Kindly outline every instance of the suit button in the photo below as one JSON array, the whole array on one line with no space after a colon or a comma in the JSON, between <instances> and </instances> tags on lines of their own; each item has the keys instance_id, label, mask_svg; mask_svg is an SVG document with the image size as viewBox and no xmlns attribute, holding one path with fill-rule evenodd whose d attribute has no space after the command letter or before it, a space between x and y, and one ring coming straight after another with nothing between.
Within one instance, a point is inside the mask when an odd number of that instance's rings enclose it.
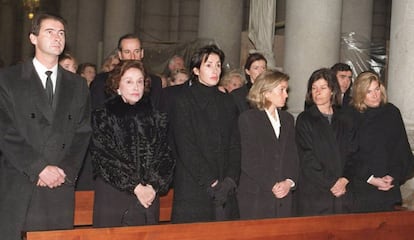
<instances>
[{"instance_id":1,"label":"suit button","mask_svg":"<svg viewBox=\"0 0 414 240\"><path fill-rule=\"evenodd\" d=\"M66 148L65 147L65 144L62 144L62 149Z\"/></svg>"}]
</instances>

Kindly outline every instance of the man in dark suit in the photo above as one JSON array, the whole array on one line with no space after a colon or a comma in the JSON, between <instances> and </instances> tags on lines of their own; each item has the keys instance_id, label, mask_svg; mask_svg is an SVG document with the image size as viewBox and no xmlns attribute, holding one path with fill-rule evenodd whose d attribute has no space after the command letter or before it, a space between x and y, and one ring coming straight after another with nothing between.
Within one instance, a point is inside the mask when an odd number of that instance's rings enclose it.
<instances>
[{"instance_id":1,"label":"man in dark suit","mask_svg":"<svg viewBox=\"0 0 414 240\"><path fill-rule=\"evenodd\" d=\"M351 67L347 64L343 63L335 63L331 68L331 70L334 71L335 76L336 74L337 81L341 91L341 101L342 99L341 106L345 107L349 105L352 98L351 93L353 74Z\"/></svg>"},{"instance_id":2,"label":"man in dark suit","mask_svg":"<svg viewBox=\"0 0 414 240\"><path fill-rule=\"evenodd\" d=\"M118 55L120 60L143 60L144 56L144 50L142 47L141 42L138 36L134 34L126 34L121 36L118 42ZM98 74L92 82L90 88L92 107L94 109L102 107L106 99L110 97L105 91L105 85L110 73L106 72ZM149 74L150 78L149 85L149 92L153 106L158 107L160 99L162 87L161 79L155 75Z\"/></svg>"},{"instance_id":3,"label":"man in dark suit","mask_svg":"<svg viewBox=\"0 0 414 240\"><path fill-rule=\"evenodd\" d=\"M49 14L38 14L34 20L29 38L35 49L35 56L32 60L1 70L0 75L0 149L2 153L0 159L0 224L1 240L16 240L21 239L21 231L57 229L68 229L73 227L74 207L74 186L89 140L91 132L90 123L90 106L88 88L85 80L79 76L65 70L58 65L58 57L63 51L65 44L65 21L61 17Z\"/></svg>"}]
</instances>

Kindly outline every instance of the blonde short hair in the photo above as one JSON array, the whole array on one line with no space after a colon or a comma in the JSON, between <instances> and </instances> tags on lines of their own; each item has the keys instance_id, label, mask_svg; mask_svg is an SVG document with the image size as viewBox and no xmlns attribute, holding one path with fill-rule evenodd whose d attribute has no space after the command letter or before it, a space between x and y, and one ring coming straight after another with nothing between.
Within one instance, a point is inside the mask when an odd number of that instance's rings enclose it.
<instances>
[{"instance_id":1,"label":"blonde short hair","mask_svg":"<svg viewBox=\"0 0 414 240\"><path fill-rule=\"evenodd\" d=\"M222 86L226 86L229 84L230 84L232 78L234 77L238 77L240 80L241 85L244 85L246 82L245 78L239 69L233 69L233 70L226 72L220 80L219 85Z\"/></svg>"},{"instance_id":2,"label":"blonde short hair","mask_svg":"<svg viewBox=\"0 0 414 240\"><path fill-rule=\"evenodd\" d=\"M275 88L283 81L288 81L290 77L286 74L275 70L266 70L258 76L251 88L247 97L248 100L252 106L258 108L259 110L263 110L270 104L265 97L265 93L272 91Z\"/></svg>"},{"instance_id":3,"label":"blonde short hair","mask_svg":"<svg viewBox=\"0 0 414 240\"><path fill-rule=\"evenodd\" d=\"M364 102L367 94L368 88L369 88L371 83L375 81L378 82L380 88L381 96L381 104L383 104L387 103L387 96L385 87L380 80L378 75L375 73L371 71L366 71L361 73L360 73L356 79L353 85L352 92L352 100L351 105L360 112L364 112L367 108L368 107Z\"/></svg>"}]
</instances>

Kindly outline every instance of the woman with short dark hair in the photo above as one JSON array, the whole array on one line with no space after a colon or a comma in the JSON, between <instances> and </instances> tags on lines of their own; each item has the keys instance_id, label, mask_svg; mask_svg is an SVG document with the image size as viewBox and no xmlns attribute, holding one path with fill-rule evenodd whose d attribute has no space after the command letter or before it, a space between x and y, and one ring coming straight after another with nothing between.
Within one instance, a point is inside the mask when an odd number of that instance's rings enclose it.
<instances>
[{"instance_id":1,"label":"woman with short dark hair","mask_svg":"<svg viewBox=\"0 0 414 240\"><path fill-rule=\"evenodd\" d=\"M171 128L177 159L176 169L174 177L174 198L172 214L172 222L176 223L189 222L226 220L238 218L238 210L236 198L236 188L240 172L240 141L238 133L237 122L238 111L230 95L220 92L217 87L222 71L222 64L224 60L224 53L216 45L208 45L198 50L191 59L191 86L182 89L180 97L176 99L172 112Z\"/></svg>"},{"instance_id":2,"label":"woman with short dark hair","mask_svg":"<svg viewBox=\"0 0 414 240\"><path fill-rule=\"evenodd\" d=\"M323 68L313 72L308 82L306 101L309 107L298 116L296 124L296 138L300 162L300 171L298 187L297 191L298 195L298 214L301 216L316 215L324 215L349 212L349 206L351 200L347 185L349 181L348 162L353 135L351 122L338 110L340 92L336 77L330 69Z\"/></svg>"}]
</instances>

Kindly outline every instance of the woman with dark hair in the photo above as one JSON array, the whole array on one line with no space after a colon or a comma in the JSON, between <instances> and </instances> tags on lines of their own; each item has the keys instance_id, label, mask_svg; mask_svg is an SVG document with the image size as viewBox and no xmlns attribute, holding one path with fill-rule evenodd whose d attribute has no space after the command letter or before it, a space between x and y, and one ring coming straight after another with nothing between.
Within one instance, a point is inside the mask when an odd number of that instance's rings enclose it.
<instances>
[{"instance_id":1,"label":"woman with dark hair","mask_svg":"<svg viewBox=\"0 0 414 240\"><path fill-rule=\"evenodd\" d=\"M93 223L94 227L109 227L154 224L158 223L159 217L159 195L167 191L172 178L174 163L167 141L167 116L153 109L148 97L144 95L144 80L146 76L142 62L137 60L126 60L116 66L109 76L108 87L115 96L107 100L103 108L99 108L93 112L92 117L93 134L90 149L96 179L95 184L95 195Z\"/></svg>"},{"instance_id":2,"label":"woman with dark hair","mask_svg":"<svg viewBox=\"0 0 414 240\"><path fill-rule=\"evenodd\" d=\"M258 76L267 69L267 60L262 54L258 53L253 53L248 56L245 64L244 69L246 76L247 83L243 86L231 92L231 94L234 98L240 113L250 108L249 101L248 103L247 96L249 91L252 85L255 81Z\"/></svg>"},{"instance_id":3,"label":"woman with dark hair","mask_svg":"<svg viewBox=\"0 0 414 240\"><path fill-rule=\"evenodd\" d=\"M193 56L190 63L192 85L182 89L180 97L176 99L172 112L171 128L177 159L174 181L174 197L172 215L172 222L176 223L189 222L226 220L238 218L238 210L235 192L240 172L240 139L238 134L237 119L238 114L236 105L230 95L220 92L217 87L222 71L222 64L224 60L224 53L216 45L208 45L198 50Z\"/></svg>"},{"instance_id":4,"label":"woman with dark hair","mask_svg":"<svg viewBox=\"0 0 414 240\"><path fill-rule=\"evenodd\" d=\"M280 109L285 105L288 94L288 75L277 71L267 70L258 76L249 93L248 98L254 108L247 110L240 115L239 122L241 141L241 169L240 184L238 190L238 200L241 219L252 219L282 217L288 217L293 215L293 207L292 192L298 177L298 157L295 139L294 119L292 115Z\"/></svg>"},{"instance_id":5,"label":"woman with dark hair","mask_svg":"<svg viewBox=\"0 0 414 240\"><path fill-rule=\"evenodd\" d=\"M300 164L300 170L299 181L297 190L298 196L298 213L300 216L333 214L340 213L344 213L349 211L350 195L347 191L346 187L349 181L348 162L353 135L352 126L345 116L336 108L339 102L340 92L336 77L330 69L324 68L313 72L308 82L306 101L309 108L300 114L297 119L296 126L296 140L299 154Z\"/></svg>"},{"instance_id":6,"label":"woman with dark hair","mask_svg":"<svg viewBox=\"0 0 414 240\"><path fill-rule=\"evenodd\" d=\"M380 82L378 74L368 71L360 74L354 83L353 90L352 112L353 120L356 124L357 136L356 148L357 152L353 155L352 162L354 174L351 180L351 189L353 190L355 201L354 212L362 212L391 211L394 207L402 202L400 189L400 185L404 183L413 172L413 157L402 118L399 109L392 104L387 102L387 96L385 86Z\"/></svg>"}]
</instances>

